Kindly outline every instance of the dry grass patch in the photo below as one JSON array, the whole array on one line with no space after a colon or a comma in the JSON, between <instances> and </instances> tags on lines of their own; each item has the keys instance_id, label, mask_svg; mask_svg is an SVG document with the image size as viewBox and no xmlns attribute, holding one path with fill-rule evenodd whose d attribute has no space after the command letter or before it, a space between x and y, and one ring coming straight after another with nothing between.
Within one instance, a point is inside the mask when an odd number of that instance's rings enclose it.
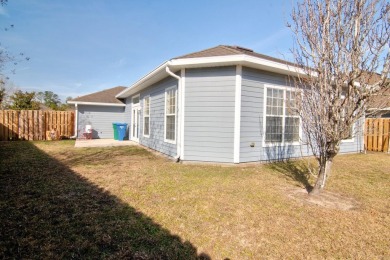
<instances>
[{"instance_id":1,"label":"dry grass patch","mask_svg":"<svg viewBox=\"0 0 390 260\"><path fill-rule=\"evenodd\" d=\"M79 196L74 187L87 187L94 196L83 195L87 202L94 204L93 208L104 212L90 216L97 216L98 222L84 216L90 227L84 236L78 230L83 223L72 215L66 215L67 221L61 224L73 238L86 244L81 249L69 248L66 236L64 245L54 243L51 248L40 248L37 243L50 244L51 239L39 237L45 232L59 240L53 233L55 229L51 225L44 231L37 228L33 231L25 228L31 240L36 242L27 246L25 257L31 257L28 252L39 252L43 257L65 249L79 256L90 258L113 257L120 255L137 255L143 258L156 258L157 254L173 259L208 257L213 259L304 258L389 258L390 216L389 188L390 180L390 156L385 154L350 155L337 157L334 166L334 170L327 187L327 200L320 198L324 203L309 203L313 199L301 192L313 181L305 173L303 164L298 162L251 166L245 167L177 164L137 147L91 148L75 149L72 142L38 142L28 151L32 152L28 157L20 155L11 156L11 152L20 153L26 148L23 142L0 144L0 152L7 154L6 159L1 158L1 163L6 162L6 170L0 170L0 178L7 179L6 184L0 184L2 194L20 182L21 175L25 181L36 175L35 168L19 162L25 160L30 163L44 159L49 165L42 166L45 178L63 184L54 186L58 191L52 201L60 199L67 205ZM0 255L15 253L20 246L9 242L15 239L22 242L26 233L17 234L4 227L1 233ZM68 171L73 180L70 186L63 182L69 180L49 166L58 161L61 171ZM34 197L37 201L42 195L50 197L53 188L52 184ZM7 214L0 213L1 218L15 225L28 223L9 218ZM48 215L61 223L64 213L53 215ZM12 212L16 209L1 203L0 210L6 209ZM33 215L35 211L27 205L24 214ZM110 241L100 253L101 239ZM84 203L77 202L75 212L83 210ZM22 206L30 200L13 198ZM7 245L15 251L1 251L3 245ZM27 196L27 188L15 196ZM111 203L101 200L101 196L109 196ZM11 200L8 196L0 195L3 201ZM346 200L348 206L339 207ZM125 214L117 208L126 208ZM338 202L328 206L329 201ZM138 219L148 219L144 223ZM348 208L351 203L354 207Z\"/></svg>"}]
</instances>

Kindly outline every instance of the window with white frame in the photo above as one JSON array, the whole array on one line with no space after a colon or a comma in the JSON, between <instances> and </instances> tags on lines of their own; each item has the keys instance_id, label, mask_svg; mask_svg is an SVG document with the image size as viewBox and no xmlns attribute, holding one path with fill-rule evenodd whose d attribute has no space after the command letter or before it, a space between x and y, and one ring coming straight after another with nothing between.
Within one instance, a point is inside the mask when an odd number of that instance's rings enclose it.
<instances>
[{"instance_id":1,"label":"window with white frame","mask_svg":"<svg viewBox=\"0 0 390 260\"><path fill-rule=\"evenodd\" d=\"M143 134L145 137L149 137L150 133L150 97L148 96L146 97L144 97L143 108Z\"/></svg>"},{"instance_id":2,"label":"window with white frame","mask_svg":"<svg viewBox=\"0 0 390 260\"><path fill-rule=\"evenodd\" d=\"M267 88L266 103L266 109L265 142L268 143L286 143L299 142L299 126L300 122L299 115L295 111L295 93L291 91L286 89L272 88Z\"/></svg>"},{"instance_id":3,"label":"window with white frame","mask_svg":"<svg viewBox=\"0 0 390 260\"><path fill-rule=\"evenodd\" d=\"M165 140L168 141L174 142L176 138L176 88L170 88L165 91Z\"/></svg>"}]
</instances>

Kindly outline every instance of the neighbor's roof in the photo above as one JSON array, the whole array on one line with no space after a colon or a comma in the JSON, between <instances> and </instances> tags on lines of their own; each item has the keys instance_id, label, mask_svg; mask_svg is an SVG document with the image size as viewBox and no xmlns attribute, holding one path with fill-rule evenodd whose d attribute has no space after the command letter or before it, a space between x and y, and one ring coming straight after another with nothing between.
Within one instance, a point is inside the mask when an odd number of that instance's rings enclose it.
<instances>
[{"instance_id":1,"label":"neighbor's roof","mask_svg":"<svg viewBox=\"0 0 390 260\"><path fill-rule=\"evenodd\" d=\"M69 104L75 104L96 105L106 105L123 106L125 105L122 101L115 97L115 96L127 88L122 86L118 86L113 88L112 88L101 91L86 95L78 97L68 101Z\"/></svg>"},{"instance_id":2,"label":"neighbor's roof","mask_svg":"<svg viewBox=\"0 0 390 260\"><path fill-rule=\"evenodd\" d=\"M240 65L253 68L277 73L285 75L296 75L298 74L305 75L304 71L297 66L296 64L283 60L257 53L250 49L238 46L219 45L215 47L177 57L165 62L137 81L129 88L124 90L115 97L120 98L126 98L155 83L169 76L168 71L175 73L182 69L195 68L200 68L224 66L231 66Z\"/></svg>"}]
</instances>

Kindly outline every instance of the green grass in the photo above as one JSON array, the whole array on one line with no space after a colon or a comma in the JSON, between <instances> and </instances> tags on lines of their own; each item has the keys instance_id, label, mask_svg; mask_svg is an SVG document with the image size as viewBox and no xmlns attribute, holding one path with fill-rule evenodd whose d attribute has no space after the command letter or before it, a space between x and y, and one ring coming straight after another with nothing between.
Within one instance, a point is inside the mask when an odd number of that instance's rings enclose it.
<instances>
[{"instance_id":1,"label":"green grass","mask_svg":"<svg viewBox=\"0 0 390 260\"><path fill-rule=\"evenodd\" d=\"M0 258L92 258L184 259L209 258L213 259L304 258L362 258L367 259L390 258L390 214L390 155L381 153L346 155L336 157L332 174L326 188L330 194L337 194L338 199L349 198L356 203L354 210L346 210L307 203L307 196L296 196L291 191L302 190L314 180L305 173L305 165L302 161L242 167L214 165L195 165L177 164L137 147L93 148L74 148L72 141L55 142L0 142Z\"/></svg>"}]
</instances>

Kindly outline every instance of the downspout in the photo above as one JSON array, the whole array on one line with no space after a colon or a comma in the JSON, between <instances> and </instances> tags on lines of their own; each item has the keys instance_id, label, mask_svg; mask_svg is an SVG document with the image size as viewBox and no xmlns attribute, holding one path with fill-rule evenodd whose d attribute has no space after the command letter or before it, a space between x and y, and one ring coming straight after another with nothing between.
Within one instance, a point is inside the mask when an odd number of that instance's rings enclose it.
<instances>
[{"instance_id":1,"label":"downspout","mask_svg":"<svg viewBox=\"0 0 390 260\"><path fill-rule=\"evenodd\" d=\"M75 127L74 131L75 131L73 136L70 137L70 139L76 139L78 136L78 105L79 104L75 103Z\"/></svg>"},{"instance_id":2,"label":"downspout","mask_svg":"<svg viewBox=\"0 0 390 260\"><path fill-rule=\"evenodd\" d=\"M171 76L177 79L178 81L178 88L177 93L178 93L177 112L177 116L176 120L177 124L177 130L178 130L176 134L177 144L176 142L177 148L177 154L175 158L175 159L178 163L180 161L181 151L181 143L180 136L182 129L181 131L181 126L179 118L179 109L181 105L182 96L180 90L181 92L181 77L177 75L172 72L167 63L166 68L166 72Z\"/></svg>"}]
</instances>

